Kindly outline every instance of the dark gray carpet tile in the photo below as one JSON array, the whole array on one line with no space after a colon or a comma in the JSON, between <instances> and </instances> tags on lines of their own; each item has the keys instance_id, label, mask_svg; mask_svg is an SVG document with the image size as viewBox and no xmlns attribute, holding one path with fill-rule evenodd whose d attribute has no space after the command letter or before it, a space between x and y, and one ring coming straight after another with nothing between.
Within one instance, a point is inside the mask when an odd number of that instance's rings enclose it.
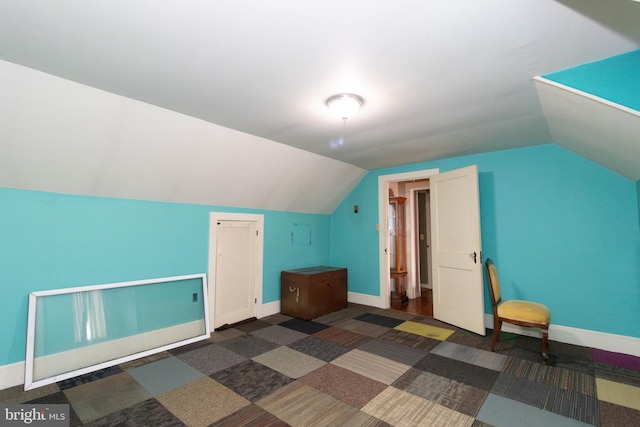
<instances>
[{"instance_id":1,"label":"dark gray carpet tile","mask_svg":"<svg viewBox=\"0 0 640 427\"><path fill-rule=\"evenodd\" d=\"M251 358L279 347L280 346L276 344L255 336L249 335L243 335L218 344L247 358Z\"/></svg>"},{"instance_id":2,"label":"dark gray carpet tile","mask_svg":"<svg viewBox=\"0 0 640 427\"><path fill-rule=\"evenodd\" d=\"M622 383L640 388L640 371L633 370L609 365L598 363L594 363L593 367L595 376L599 378Z\"/></svg>"},{"instance_id":3,"label":"dark gray carpet tile","mask_svg":"<svg viewBox=\"0 0 640 427\"><path fill-rule=\"evenodd\" d=\"M599 425L602 427L610 427L633 426L638 425L640 418L640 411L635 409L626 407L603 401L599 401L599 405L600 421Z\"/></svg>"},{"instance_id":4,"label":"dark gray carpet tile","mask_svg":"<svg viewBox=\"0 0 640 427\"><path fill-rule=\"evenodd\" d=\"M377 339L388 341L411 348L428 352L430 351L441 343L441 341L434 339L407 332L392 329L377 338Z\"/></svg>"},{"instance_id":5,"label":"dark gray carpet tile","mask_svg":"<svg viewBox=\"0 0 640 427\"><path fill-rule=\"evenodd\" d=\"M241 331L245 333L250 333L258 330L272 325L272 323L260 319L256 320L250 322L244 323L234 326L234 328Z\"/></svg>"},{"instance_id":6,"label":"dark gray carpet tile","mask_svg":"<svg viewBox=\"0 0 640 427\"><path fill-rule=\"evenodd\" d=\"M479 335L464 331L458 331L448 337L446 341L486 351L490 351L491 347L492 334L492 330L487 330L486 335L484 336ZM502 339L495 345L495 353L506 355L510 352L515 342L515 338L511 337L512 334L501 334Z\"/></svg>"},{"instance_id":7,"label":"dark gray carpet tile","mask_svg":"<svg viewBox=\"0 0 640 427\"><path fill-rule=\"evenodd\" d=\"M563 368L546 365L512 357L509 357L506 362L503 368L504 373L533 382L549 385L549 386L590 396L596 396L596 385L594 376L577 371Z\"/></svg>"},{"instance_id":8,"label":"dark gray carpet tile","mask_svg":"<svg viewBox=\"0 0 640 427\"><path fill-rule=\"evenodd\" d=\"M333 326L343 321L348 319L352 319L368 311L362 306L355 305L351 304L350 306L344 309L329 313L313 320L316 322L321 323L326 325Z\"/></svg>"},{"instance_id":9,"label":"dark gray carpet tile","mask_svg":"<svg viewBox=\"0 0 640 427\"><path fill-rule=\"evenodd\" d=\"M130 427L146 426L151 427L180 427L186 425L176 417L156 400L152 398L139 403L133 406L111 414L98 420L85 424L86 427L113 427L117 426Z\"/></svg>"},{"instance_id":10,"label":"dark gray carpet tile","mask_svg":"<svg viewBox=\"0 0 640 427\"><path fill-rule=\"evenodd\" d=\"M385 327L393 328L404 322L403 320L393 318L376 314L368 313L364 313L354 318L355 319L382 326L387 326Z\"/></svg>"},{"instance_id":11,"label":"dark gray carpet tile","mask_svg":"<svg viewBox=\"0 0 640 427\"><path fill-rule=\"evenodd\" d=\"M376 314L404 321L413 320L416 316L416 314L397 310L393 310L378 308L371 308L367 312L372 314Z\"/></svg>"},{"instance_id":12,"label":"dark gray carpet tile","mask_svg":"<svg viewBox=\"0 0 640 427\"><path fill-rule=\"evenodd\" d=\"M251 404L210 425L209 427L248 427L252 426L257 427L288 427L290 425L279 419L272 414L266 411L255 404Z\"/></svg>"},{"instance_id":13,"label":"dark gray carpet tile","mask_svg":"<svg viewBox=\"0 0 640 427\"><path fill-rule=\"evenodd\" d=\"M286 345L309 336L309 335L295 330L277 325L270 325L268 327L253 331L250 334L274 343L280 345Z\"/></svg>"},{"instance_id":14,"label":"dark gray carpet tile","mask_svg":"<svg viewBox=\"0 0 640 427\"><path fill-rule=\"evenodd\" d=\"M310 320L303 320L295 318L281 323L278 325L285 327L307 334L312 335L330 327L329 325L324 324Z\"/></svg>"},{"instance_id":15,"label":"dark gray carpet tile","mask_svg":"<svg viewBox=\"0 0 640 427\"><path fill-rule=\"evenodd\" d=\"M527 350L541 354L541 348L542 342L541 338L541 334L538 330L536 333L536 337L527 336L523 335L518 335L515 339L514 344L514 348L518 348ZM548 352L555 354L554 342L549 342ZM536 331L533 328L532 331Z\"/></svg>"},{"instance_id":16,"label":"dark gray carpet tile","mask_svg":"<svg viewBox=\"0 0 640 427\"><path fill-rule=\"evenodd\" d=\"M427 353L427 352L390 341L378 339L372 339L359 347L359 349L374 354L411 366L421 360Z\"/></svg>"},{"instance_id":17,"label":"dark gray carpet tile","mask_svg":"<svg viewBox=\"0 0 640 427\"><path fill-rule=\"evenodd\" d=\"M492 370L451 359L433 354L428 354L421 360L414 365L415 368L463 383L484 390L491 390L499 376L499 372Z\"/></svg>"},{"instance_id":18,"label":"dark gray carpet tile","mask_svg":"<svg viewBox=\"0 0 640 427\"><path fill-rule=\"evenodd\" d=\"M553 366L560 368L568 369L580 372L591 376L595 376L595 362L576 357L571 355L563 354L556 354L554 360Z\"/></svg>"},{"instance_id":19,"label":"dark gray carpet tile","mask_svg":"<svg viewBox=\"0 0 640 427\"><path fill-rule=\"evenodd\" d=\"M483 422L476 419L471 426L472 427L495 427Z\"/></svg>"},{"instance_id":20,"label":"dark gray carpet tile","mask_svg":"<svg viewBox=\"0 0 640 427\"><path fill-rule=\"evenodd\" d=\"M546 404L542 409L567 417L592 425L598 425L600 417L599 410L599 403L596 396L590 396L571 391L564 390L557 388L552 388L549 394L549 397Z\"/></svg>"},{"instance_id":21,"label":"dark gray carpet tile","mask_svg":"<svg viewBox=\"0 0 640 427\"><path fill-rule=\"evenodd\" d=\"M350 351L350 349L332 342L323 340L313 336L308 336L308 337L294 342L288 345L289 348L314 357L326 362L330 362L340 356Z\"/></svg>"},{"instance_id":22,"label":"dark gray carpet tile","mask_svg":"<svg viewBox=\"0 0 640 427\"><path fill-rule=\"evenodd\" d=\"M69 405L69 426L81 426L82 423L78 415L72 406L63 391L55 393L34 399L24 403L37 405L44 404L54 404Z\"/></svg>"},{"instance_id":23,"label":"dark gray carpet tile","mask_svg":"<svg viewBox=\"0 0 640 427\"><path fill-rule=\"evenodd\" d=\"M521 378L514 377L506 374L501 374L495 384L491 392L496 395L501 396L542 409L545 405L549 397L552 387L548 385L526 380Z\"/></svg>"},{"instance_id":24,"label":"dark gray carpet tile","mask_svg":"<svg viewBox=\"0 0 640 427\"><path fill-rule=\"evenodd\" d=\"M272 393L295 380L270 368L252 360L249 360L232 367L218 372L211 375L211 378L229 388L249 401L254 402Z\"/></svg>"},{"instance_id":25,"label":"dark gray carpet tile","mask_svg":"<svg viewBox=\"0 0 640 427\"><path fill-rule=\"evenodd\" d=\"M57 384L60 390L64 390L78 385L88 383L94 381L113 375L123 372L119 366L113 366L111 367L105 368L97 371L78 376L64 380L58 382Z\"/></svg>"},{"instance_id":26,"label":"dark gray carpet tile","mask_svg":"<svg viewBox=\"0 0 640 427\"><path fill-rule=\"evenodd\" d=\"M543 364L543 358L539 347L537 350L531 350L519 347L514 347L505 355L515 358L528 361L532 363ZM555 355L549 351L548 353L549 359L547 363L548 366L555 366L557 360Z\"/></svg>"},{"instance_id":27,"label":"dark gray carpet tile","mask_svg":"<svg viewBox=\"0 0 640 427\"><path fill-rule=\"evenodd\" d=\"M418 378L424 371L415 368L411 368L404 373L404 374L394 381L391 385L392 386L399 389L404 390L414 382L416 378Z\"/></svg>"},{"instance_id":28,"label":"dark gray carpet tile","mask_svg":"<svg viewBox=\"0 0 640 427\"><path fill-rule=\"evenodd\" d=\"M294 317L280 313L277 313L272 315L270 315L262 318L259 320L273 324L278 324L291 319Z\"/></svg>"},{"instance_id":29,"label":"dark gray carpet tile","mask_svg":"<svg viewBox=\"0 0 640 427\"><path fill-rule=\"evenodd\" d=\"M241 355L220 345L213 344L194 349L188 352L181 353L177 357L199 371L207 375L230 367L247 360L247 357Z\"/></svg>"},{"instance_id":30,"label":"dark gray carpet tile","mask_svg":"<svg viewBox=\"0 0 640 427\"><path fill-rule=\"evenodd\" d=\"M549 341L549 349L553 349L554 354L568 358L576 360L581 360L587 362L592 362L592 355L591 348L581 346L567 343L563 343L554 341Z\"/></svg>"},{"instance_id":31,"label":"dark gray carpet tile","mask_svg":"<svg viewBox=\"0 0 640 427\"><path fill-rule=\"evenodd\" d=\"M185 345L169 350L172 355L176 356L180 354L204 347L212 344L212 342L208 340L203 340Z\"/></svg>"}]
</instances>

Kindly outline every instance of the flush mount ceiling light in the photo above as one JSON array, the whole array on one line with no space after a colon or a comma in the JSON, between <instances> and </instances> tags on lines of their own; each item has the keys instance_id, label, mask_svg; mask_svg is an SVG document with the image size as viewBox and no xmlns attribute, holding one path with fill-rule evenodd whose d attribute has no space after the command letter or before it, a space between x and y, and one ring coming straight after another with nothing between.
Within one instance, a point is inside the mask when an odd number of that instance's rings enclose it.
<instances>
[{"instance_id":1,"label":"flush mount ceiling light","mask_svg":"<svg viewBox=\"0 0 640 427\"><path fill-rule=\"evenodd\" d=\"M364 102L363 98L354 94L345 93L332 96L325 102L329 109L345 121L356 113L360 107Z\"/></svg>"}]
</instances>

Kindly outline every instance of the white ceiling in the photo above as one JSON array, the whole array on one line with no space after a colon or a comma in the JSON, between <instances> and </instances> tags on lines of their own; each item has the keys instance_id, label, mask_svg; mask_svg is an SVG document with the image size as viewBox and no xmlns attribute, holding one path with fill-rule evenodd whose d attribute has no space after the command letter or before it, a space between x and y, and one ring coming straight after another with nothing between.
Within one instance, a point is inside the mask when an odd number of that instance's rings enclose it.
<instances>
[{"instance_id":1,"label":"white ceiling","mask_svg":"<svg viewBox=\"0 0 640 427\"><path fill-rule=\"evenodd\" d=\"M288 0L170 0L114 0L101 2L81 0L0 0L0 59L8 61L243 132L306 150L369 170L377 168L462 155L555 142L540 104L533 77L640 48L640 4L629 0L414 0L334 0L312 1ZM333 117L323 103L329 96L342 92L354 92L366 99L362 110L344 125L340 119Z\"/></svg>"}]
</instances>

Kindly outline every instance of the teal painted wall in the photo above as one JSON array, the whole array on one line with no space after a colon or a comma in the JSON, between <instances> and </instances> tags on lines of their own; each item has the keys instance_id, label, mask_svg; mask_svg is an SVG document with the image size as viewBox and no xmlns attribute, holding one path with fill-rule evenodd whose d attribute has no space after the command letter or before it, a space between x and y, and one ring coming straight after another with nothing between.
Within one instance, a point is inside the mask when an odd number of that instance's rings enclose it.
<instances>
[{"instance_id":1,"label":"teal painted wall","mask_svg":"<svg viewBox=\"0 0 640 427\"><path fill-rule=\"evenodd\" d=\"M640 49L631 52L564 70L542 76L548 79L585 92L592 94L635 110L640 111L640 85L638 79L640 72Z\"/></svg>"},{"instance_id":2,"label":"teal painted wall","mask_svg":"<svg viewBox=\"0 0 640 427\"><path fill-rule=\"evenodd\" d=\"M28 299L28 292L208 272L209 213L213 211L227 211L264 214L265 228L264 242L263 303L279 300L279 276L281 270L329 263L330 216L274 211L261 211L223 207L80 196L0 188L0 290L0 324L5 325L0 332L0 366L24 360ZM292 241L291 232L308 229L311 241Z\"/></svg>"},{"instance_id":3,"label":"teal painted wall","mask_svg":"<svg viewBox=\"0 0 640 427\"><path fill-rule=\"evenodd\" d=\"M543 302L550 307L555 324L640 338L640 233L637 184L600 166L555 145L540 146L409 165L370 172L335 211L332 218L331 263L349 268L349 290L370 295L379 295L378 233L374 230L377 219L377 179L381 175L435 168L442 172L474 164L478 164L480 194L483 255L493 258L499 268L506 298L520 298ZM485 313L491 313L488 291L485 285ZM360 213L353 214L354 204L360 205Z\"/></svg>"},{"instance_id":4,"label":"teal painted wall","mask_svg":"<svg viewBox=\"0 0 640 427\"><path fill-rule=\"evenodd\" d=\"M637 194L638 208L639 218L639 222L640 220L640 180L636 182Z\"/></svg>"}]
</instances>

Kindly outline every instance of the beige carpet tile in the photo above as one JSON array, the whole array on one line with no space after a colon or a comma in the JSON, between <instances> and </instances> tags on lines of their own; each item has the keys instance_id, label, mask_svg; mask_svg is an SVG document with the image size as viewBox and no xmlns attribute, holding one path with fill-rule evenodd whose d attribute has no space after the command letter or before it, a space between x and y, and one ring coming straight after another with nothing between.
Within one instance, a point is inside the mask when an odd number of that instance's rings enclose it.
<instances>
[{"instance_id":1,"label":"beige carpet tile","mask_svg":"<svg viewBox=\"0 0 640 427\"><path fill-rule=\"evenodd\" d=\"M289 425L272 414L254 404L242 408L230 415L210 425L209 427L288 427Z\"/></svg>"},{"instance_id":2,"label":"beige carpet tile","mask_svg":"<svg viewBox=\"0 0 640 427\"><path fill-rule=\"evenodd\" d=\"M393 427L388 423L372 416L361 411L359 411L347 420L343 420L343 424L340 425L340 427Z\"/></svg>"},{"instance_id":3,"label":"beige carpet tile","mask_svg":"<svg viewBox=\"0 0 640 427\"><path fill-rule=\"evenodd\" d=\"M70 403L83 423L87 423L151 398L151 394L147 391L127 373L120 373L99 380L84 384L65 390L64 393Z\"/></svg>"},{"instance_id":4,"label":"beige carpet tile","mask_svg":"<svg viewBox=\"0 0 640 427\"><path fill-rule=\"evenodd\" d=\"M238 394L218 383L209 377L205 377L173 390L161 394L155 397L161 404L187 425L193 427L207 426L221 419L250 404L250 402Z\"/></svg>"},{"instance_id":5,"label":"beige carpet tile","mask_svg":"<svg viewBox=\"0 0 640 427\"><path fill-rule=\"evenodd\" d=\"M600 378L596 378L597 396L599 400L604 401L629 408L633 409L640 410L640 387L615 382Z\"/></svg>"},{"instance_id":6,"label":"beige carpet tile","mask_svg":"<svg viewBox=\"0 0 640 427\"><path fill-rule=\"evenodd\" d=\"M300 378L300 381L356 408L360 408L379 393L386 388L385 384L363 376L349 370L330 364L325 365Z\"/></svg>"},{"instance_id":7,"label":"beige carpet tile","mask_svg":"<svg viewBox=\"0 0 640 427\"><path fill-rule=\"evenodd\" d=\"M437 403L448 408L465 414L474 417L478 412L489 391L479 389L463 383L455 381L427 372L423 372L409 384L401 389L415 395Z\"/></svg>"},{"instance_id":8,"label":"beige carpet tile","mask_svg":"<svg viewBox=\"0 0 640 427\"><path fill-rule=\"evenodd\" d=\"M347 319L335 325L337 327L370 337L378 337L390 330L390 328L362 321L355 319Z\"/></svg>"},{"instance_id":9,"label":"beige carpet tile","mask_svg":"<svg viewBox=\"0 0 640 427\"><path fill-rule=\"evenodd\" d=\"M171 352L165 351L158 353L141 358L126 362L118 365L122 370L128 370L161 360L172 356Z\"/></svg>"},{"instance_id":10,"label":"beige carpet tile","mask_svg":"<svg viewBox=\"0 0 640 427\"><path fill-rule=\"evenodd\" d=\"M299 381L297 381L278 390L274 393L256 402L261 407L292 426L343 426L358 413L357 409Z\"/></svg>"},{"instance_id":11,"label":"beige carpet tile","mask_svg":"<svg viewBox=\"0 0 640 427\"><path fill-rule=\"evenodd\" d=\"M364 335L336 327L330 327L314 334L318 338L332 342L350 349L356 348L371 339L371 338Z\"/></svg>"},{"instance_id":12,"label":"beige carpet tile","mask_svg":"<svg viewBox=\"0 0 640 427\"><path fill-rule=\"evenodd\" d=\"M324 361L284 346L282 346L262 354L253 358L252 360L268 367L292 378L298 378L326 364Z\"/></svg>"},{"instance_id":13,"label":"beige carpet tile","mask_svg":"<svg viewBox=\"0 0 640 427\"><path fill-rule=\"evenodd\" d=\"M361 410L394 426L405 427L426 426L469 427L473 425L474 418L455 411L433 402L392 387L388 387Z\"/></svg>"},{"instance_id":14,"label":"beige carpet tile","mask_svg":"<svg viewBox=\"0 0 640 427\"><path fill-rule=\"evenodd\" d=\"M79 426L83 424L79 417L63 391L60 391L47 396L43 396L25 403L29 405L69 405L69 416L68 421L70 426ZM85 425L91 425L89 424L84 424ZM32 424L34 427L36 426Z\"/></svg>"},{"instance_id":15,"label":"beige carpet tile","mask_svg":"<svg viewBox=\"0 0 640 427\"><path fill-rule=\"evenodd\" d=\"M1 390L0 391L0 402L7 404L17 404L33 400L45 396L53 394L59 391L58 386L54 383L26 391L24 391L24 385L20 385Z\"/></svg>"},{"instance_id":16,"label":"beige carpet tile","mask_svg":"<svg viewBox=\"0 0 640 427\"><path fill-rule=\"evenodd\" d=\"M424 324L413 321L407 321L395 327L396 330L407 332L426 337L442 341L446 340L446 339L456 331L453 330Z\"/></svg>"},{"instance_id":17,"label":"beige carpet tile","mask_svg":"<svg viewBox=\"0 0 640 427\"><path fill-rule=\"evenodd\" d=\"M361 350L355 349L339 357L331 362L333 364L388 385L394 382L408 370L411 369L409 365L398 362Z\"/></svg>"}]
</instances>

